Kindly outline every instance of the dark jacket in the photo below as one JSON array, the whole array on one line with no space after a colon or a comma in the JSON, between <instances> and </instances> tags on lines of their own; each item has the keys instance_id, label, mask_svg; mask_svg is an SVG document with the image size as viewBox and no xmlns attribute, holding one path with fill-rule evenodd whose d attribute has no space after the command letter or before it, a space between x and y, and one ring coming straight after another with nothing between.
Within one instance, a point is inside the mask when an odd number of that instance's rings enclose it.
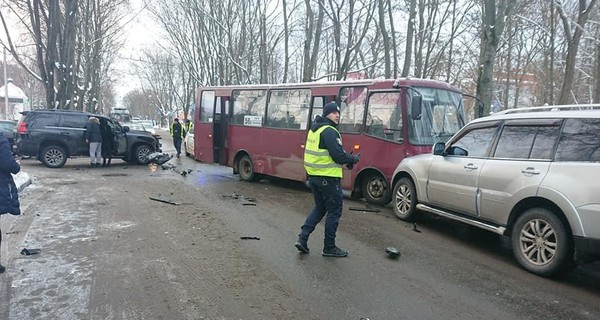
<instances>
[{"instance_id":1,"label":"dark jacket","mask_svg":"<svg viewBox=\"0 0 600 320\"><path fill-rule=\"evenodd\" d=\"M171 136L174 138L178 138L183 139L185 135L185 133L183 127L180 122L176 122L174 121L171 126L170 131Z\"/></svg>"},{"instance_id":2,"label":"dark jacket","mask_svg":"<svg viewBox=\"0 0 600 320\"><path fill-rule=\"evenodd\" d=\"M102 134L100 124L92 121L87 121L86 126L85 139L89 141L90 142L102 142Z\"/></svg>"},{"instance_id":3,"label":"dark jacket","mask_svg":"<svg viewBox=\"0 0 600 320\"><path fill-rule=\"evenodd\" d=\"M320 139L319 148L323 149L327 149L330 155L335 162L339 164L343 164L354 163L359 160L355 160L355 156L347 154L343 148L340 136L339 131L337 131L337 126L334 122L325 117L317 116L314 121L312 125L310 130L314 132L323 126L328 125L335 127L336 129L330 128L324 129L321 133Z\"/></svg>"},{"instance_id":4,"label":"dark jacket","mask_svg":"<svg viewBox=\"0 0 600 320\"><path fill-rule=\"evenodd\" d=\"M20 214L20 205L18 197L17 188L11 174L17 174L20 170L20 166L14 158L11 151L10 144L6 138L2 135L0 135L0 215L7 213L18 215Z\"/></svg>"},{"instance_id":5,"label":"dark jacket","mask_svg":"<svg viewBox=\"0 0 600 320\"><path fill-rule=\"evenodd\" d=\"M108 125L105 125L101 127L102 142L101 149L101 151L102 157L107 158L111 158L115 153L116 152L114 135L111 129Z\"/></svg>"}]
</instances>

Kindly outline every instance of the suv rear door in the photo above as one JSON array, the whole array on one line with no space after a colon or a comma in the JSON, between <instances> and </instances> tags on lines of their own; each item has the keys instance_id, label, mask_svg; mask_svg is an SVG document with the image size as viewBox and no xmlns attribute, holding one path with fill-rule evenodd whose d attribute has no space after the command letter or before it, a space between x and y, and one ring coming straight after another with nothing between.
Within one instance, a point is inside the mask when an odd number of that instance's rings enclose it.
<instances>
[{"instance_id":1,"label":"suv rear door","mask_svg":"<svg viewBox=\"0 0 600 320\"><path fill-rule=\"evenodd\" d=\"M479 175L487 157L500 123L499 121L488 121L467 127L461 134L447 145L446 151L448 154L444 156L434 156L428 176L427 191L428 198L432 205L470 215L477 215L477 210L476 206L478 194Z\"/></svg>"},{"instance_id":2,"label":"suv rear door","mask_svg":"<svg viewBox=\"0 0 600 320\"><path fill-rule=\"evenodd\" d=\"M562 119L517 119L505 121L495 149L491 157L486 161L481 170L479 181L480 202L478 206L479 216L483 219L505 225L508 219L511 210L518 201L536 195L540 184L547 175L561 128Z\"/></svg>"},{"instance_id":3,"label":"suv rear door","mask_svg":"<svg viewBox=\"0 0 600 320\"><path fill-rule=\"evenodd\" d=\"M89 155L89 147L85 140L85 126L88 120L88 115L75 113L71 114L67 113L62 113L60 117L60 125L58 131L59 135L63 136L62 140L64 141L69 150L67 152L71 155Z\"/></svg>"}]
</instances>

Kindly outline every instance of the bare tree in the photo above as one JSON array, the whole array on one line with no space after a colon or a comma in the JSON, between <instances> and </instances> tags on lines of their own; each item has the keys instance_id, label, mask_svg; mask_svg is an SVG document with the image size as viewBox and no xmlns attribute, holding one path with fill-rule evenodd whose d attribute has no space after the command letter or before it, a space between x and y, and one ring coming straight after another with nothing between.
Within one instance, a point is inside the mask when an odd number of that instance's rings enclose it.
<instances>
[{"instance_id":1,"label":"bare tree","mask_svg":"<svg viewBox=\"0 0 600 320\"><path fill-rule=\"evenodd\" d=\"M402 77L406 77L410 74L411 61L413 46L414 34L415 24L415 20L417 15L416 8L416 0L410 0L409 7L409 14L407 30L406 35L406 40L405 53L404 64L401 75Z\"/></svg>"},{"instance_id":2,"label":"bare tree","mask_svg":"<svg viewBox=\"0 0 600 320\"><path fill-rule=\"evenodd\" d=\"M591 12L597 1L598 0L589 0L589 3L585 0L578 0L578 9L577 20L576 22L572 22L566 13L564 8L558 0L557 3L557 8L561 19L563 23L564 32L568 42L567 48L567 52L563 82L558 100L558 104L567 104L573 100L573 83L575 76L575 71L576 59L580 42L584 32L584 28Z\"/></svg>"},{"instance_id":3,"label":"bare tree","mask_svg":"<svg viewBox=\"0 0 600 320\"><path fill-rule=\"evenodd\" d=\"M318 0L318 12L316 18L311 4L311 0L305 0L306 12L306 23L304 36L303 55L303 62L302 81L306 82L311 80L315 74L315 72L322 32L324 16L324 6L322 0Z\"/></svg>"},{"instance_id":4,"label":"bare tree","mask_svg":"<svg viewBox=\"0 0 600 320\"><path fill-rule=\"evenodd\" d=\"M494 75L494 64L497 50L504 28L506 21L509 17L516 0L482 0L483 5L482 10L482 23L481 40L476 97L477 96L484 102L484 114L488 114L492 103L494 83L493 79Z\"/></svg>"},{"instance_id":5,"label":"bare tree","mask_svg":"<svg viewBox=\"0 0 600 320\"><path fill-rule=\"evenodd\" d=\"M83 110L85 102L90 102L88 111L99 111L96 106L100 100L108 103L110 94L101 97L103 90L112 86L111 81L106 81L110 74L112 57L120 44L116 41L122 32L119 22L122 16L118 13L125 10L118 10L126 4L126 0L51 0L47 1L35 0L14 0L9 2L10 9L18 18L21 28L27 31L34 45L33 52L37 68L30 68L27 63L28 53L18 50L1 11L0 16L7 39L2 45L7 48L18 63L34 77L44 84L46 96L46 106L52 108L72 108Z\"/></svg>"}]
</instances>

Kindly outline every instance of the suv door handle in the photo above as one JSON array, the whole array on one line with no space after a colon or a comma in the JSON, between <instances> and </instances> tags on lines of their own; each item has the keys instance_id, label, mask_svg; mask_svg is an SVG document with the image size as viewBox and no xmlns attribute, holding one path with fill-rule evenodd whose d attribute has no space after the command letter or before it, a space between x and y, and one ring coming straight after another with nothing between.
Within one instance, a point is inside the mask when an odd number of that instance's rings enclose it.
<instances>
[{"instance_id":1,"label":"suv door handle","mask_svg":"<svg viewBox=\"0 0 600 320\"><path fill-rule=\"evenodd\" d=\"M70 135L70 133L68 132L59 132L60 135Z\"/></svg>"},{"instance_id":2,"label":"suv door handle","mask_svg":"<svg viewBox=\"0 0 600 320\"><path fill-rule=\"evenodd\" d=\"M531 175L536 175L540 174L540 171L538 170L534 170L536 169L532 167L528 167L520 172L524 173L522 174Z\"/></svg>"},{"instance_id":3,"label":"suv door handle","mask_svg":"<svg viewBox=\"0 0 600 320\"><path fill-rule=\"evenodd\" d=\"M475 165L471 163L470 163L466 165L465 164L464 168L469 170L473 170L478 169L478 166Z\"/></svg>"}]
</instances>

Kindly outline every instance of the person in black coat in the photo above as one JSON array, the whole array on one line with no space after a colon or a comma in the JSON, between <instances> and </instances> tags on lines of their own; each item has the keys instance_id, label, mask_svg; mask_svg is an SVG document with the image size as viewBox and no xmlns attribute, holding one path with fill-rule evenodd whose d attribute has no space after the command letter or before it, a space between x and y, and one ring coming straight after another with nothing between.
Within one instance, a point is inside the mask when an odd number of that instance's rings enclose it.
<instances>
[{"instance_id":1,"label":"person in black coat","mask_svg":"<svg viewBox=\"0 0 600 320\"><path fill-rule=\"evenodd\" d=\"M20 164L14 159L10 145L7 139L2 135L0 135L0 216L7 213L14 215L21 215L20 206L17 189L16 185L11 174L17 174L20 170ZM5 268L0 263L0 273L4 272ZM0 229L0 247L2 240L2 234Z\"/></svg>"},{"instance_id":2,"label":"person in black coat","mask_svg":"<svg viewBox=\"0 0 600 320\"><path fill-rule=\"evenodd\" d=\"M103 160L102 167L106 167L110 166L113 154L115 153L115 146L114 135L110 126L106 122L102 122L101 125L102 142L101 147L101 153Z\"/></svg>"}]
</instances>

